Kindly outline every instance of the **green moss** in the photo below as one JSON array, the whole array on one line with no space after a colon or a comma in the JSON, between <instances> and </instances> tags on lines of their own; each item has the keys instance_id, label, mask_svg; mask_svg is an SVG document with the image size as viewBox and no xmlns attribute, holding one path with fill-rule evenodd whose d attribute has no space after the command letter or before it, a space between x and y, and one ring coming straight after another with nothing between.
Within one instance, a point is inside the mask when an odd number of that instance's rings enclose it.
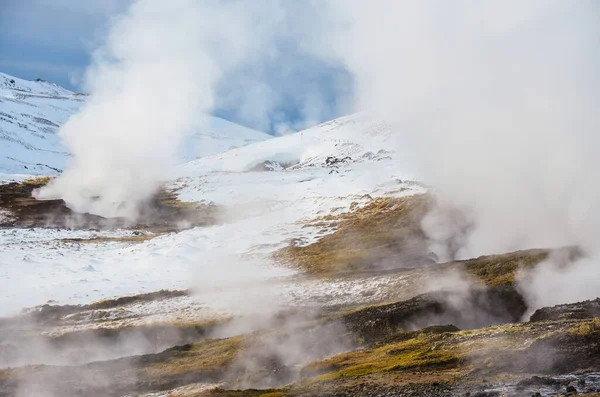
<instances>
[{"instance_id":1,"label":"green moss","mask_svg":"<svg viewBox=\"0 0 600 397\"><path fill-rule=\"evenodd\" d=\"M326 381L344 377L354 377L389 371L424 370L443 370L449 368L454 368L460 364L460 357L451 350L446 349L440 342L440 337L420 334L414 338L385 345L343 354L321 361L311 363L305 367L304 371L308 373L323 374L318 376L318 380Z\"/></svg>"},{"instance_id":2,"label":"green moss","mask_svg":"<svg viewBox=\"0 0 600 397\"><path fill-rule=\"evenodd\" d=\"M565 356L565 372L588 368L593 353L581 354L597 346L600 324L600 319L585 320L575 328L572 321L545 323L523 323L496 325L475 330L429 333L424 330L404 333L381 341L369 347L308 364L302 371L309 378L298 383L298 387L318 389L327 385L333 385L337 388L354 385L369 380L381 383L418 382L458 379L468 375L471 381L478 382L482 379L500 379L507 376L518 376L527 370L547 371L545 360L536 361L539 367L531 367L531 357L541 353L543 358L555 352L569 352L569 357ZM581 362L576 361L581 357Z\"/></svg>"},{"instance_id":3,"label":"green moss","mask_svg":"<svg viewBox=\"0 0 600 397\"><path fill-rule=\"evenodd\" d=\"M357 203L352 203L350 212L336 215L327 215L311 221L306 225L321 228L335 228L334 232L324 236L314 243L304 246L294 244L279 250L273 255L275 260L301 269L318 276L332 276L376 269L381 262L398 260L417 261L427 260L427 251L426 238L421 230L420 221L430 207L431 198L427 195L415 195L401 198L375 198L362 206ZM499 285L513 282L519 269L532 267L546 259L549 254L549 250L529 250L500 255L484 256L470 260L454 262L463 266L468 273L488 285Z\"/></svg>"}]
</instances>

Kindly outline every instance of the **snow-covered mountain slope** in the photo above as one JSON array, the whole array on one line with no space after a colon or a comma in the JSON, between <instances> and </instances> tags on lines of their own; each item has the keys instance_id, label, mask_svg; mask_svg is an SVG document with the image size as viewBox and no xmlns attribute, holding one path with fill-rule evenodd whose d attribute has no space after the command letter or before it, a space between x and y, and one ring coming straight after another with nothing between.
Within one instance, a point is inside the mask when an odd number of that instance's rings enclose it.
<instances>
[{"instance_id":1,"label":"snow-covered mountain slope","mask_svg":"<svg viewBox=\"0 0 600 397\"><path fill-rule=\"evenodd\" d=\"M80 108L83 103L84 96L78 95L63 88L43 81L26 81L0 73L0 171L8 173L41 174L48 174L64 167L68 158L68 154L62 146L56 133L59 126Z\"/></svg>"},{"instance_id":2,"label":"snow-covered mountain slope","mask_svg":"<svg viewBox=\"0 0 600 397\"><path fill-rule=\"evenodd\" d=\"M182 161L190 161L202 157L212 155L223 152L233 148L242 147L251 143L263 141L273 138L272 136L217 117L210 117L207 121L207 125L205 131L199 131L189 134L181 145L180 154Z\"/></svg>"},{"instance_id":3,"label":"snow-covered mountain slope","mask_svg":"<svg viewBox=\"0 0 600 397\"><path fill-rule=\"evenodd\" d=\"M28 81L0 73L0 172L28 174L51 174L64 169L69 157L68 151L62 144L57 134L58 128L83 106L86 96L72 92L57 85L42 80ZM239 147L250 143L270 139L270 135L241 126L216 117L210 117L204 130L190 133L181 145L181 161L188 161L200 157L222 152L234 147Z\"/></svg>"},{"instance_id":4,"label":"snow-covered mountain slope","mask_svg":"<svg viewBox=\"0 0 600 397\"><path fill-rule=\"evenodd\" d=\"M41 79L37 79L34 81L29 81L18 78L2 73L0 73L0 90L10 90L24 94L57 97L65 97L73 95L74 93L58 85Z\"/></svg>"},{"instance_id":5,"label":"snow-covered mountain slope","mask_svg":"<svg viewBox=\"0 0 600 397\"><path fill-rule=\"evenodd\" d=\"M223 210L223 223L209 227L200 227L158 237L137 245L118 243L82 244L61 242L66 238L85 238L91 232L38 229L30 231L4 230L0 234L0 300L6 303L0 309L0 315L13 313L20 308L44 303L50 299L60 303L77 303L162 289L192 288L199 291L217 289L226 284L222 292L201 297L207 308L223 307L233 302L247 301L250 306L257 302L248 298L268 301L306 303L317 301L347 304L361 294L348 294L348 285L341 282L298 284L288 278L295 272L274 265L269 254L293 240L298 244L310 243L324 234L320 228L306 226L305 221L324 215L346 212L353 203L367 203L371 197L407 195L425 191L413 179L410 157L396 145L392 126L371 120L366 115L354 115L331 121L296 134L267 140L199 159L180 166L170 185L176 189L182 202L213 202ZM248 171L267 160L296 165L271 171ZM335 164L327 164L327 158L350 158ZM28 286L44 285L43 289L23 288L23 279ZM117 236L124 231L113 231Z\"/></svg>"},{"instance_id":6,"label":"snow-covered mountain slope","mask_svg":"<svg viewBox=\"0 0 600 397\"><path fill-rule=\"evenodd\" d=\"M236 172L253 170L267 162L268 167L298 169L309 167L322 167L336 168L345 164L389 158L392 152L396 152L396 159L409 162L410 154L397 152L402 146L393 132L395 127L384 121L373 119L367 114L361 113L335 119L294 134L276 138L192 161L182 166L178 176L191 176L208 171L206 170Z\"/></svg>"}]
</instances>

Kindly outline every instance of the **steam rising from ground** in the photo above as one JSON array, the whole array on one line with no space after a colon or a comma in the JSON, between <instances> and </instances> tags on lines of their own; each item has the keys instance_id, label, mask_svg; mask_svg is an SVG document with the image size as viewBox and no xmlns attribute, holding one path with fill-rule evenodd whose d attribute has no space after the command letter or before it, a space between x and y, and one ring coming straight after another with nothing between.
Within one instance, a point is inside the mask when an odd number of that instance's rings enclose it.
<instances>
[{"instance_id":1,"label":"steam rising from ground","mask_svg":"<svg viewBox=\"0 0 600 397\"><path fill-rule=\"evenodd\" d=\"M434 188L441 205L425 219L424 228L432 238L433 248L442 260L505 252L526 248L579 245L594 258L598 258L598 237L600 233L600 186L594 181L599 167L600 149L598 105L600 93L598 38L600 34L598 5L592 2L567 3L558 1L462 2L457 3L384 1L372 3L344 1L330 4L341 21L334 33L330 53L342 60L356 79L356 107L374 109L387 119L394 121L409 147L418 152L424 181ZM572 281L581 280L578 270L585 270L582 264L560 273L563 278L574 272Z\"/></svg>"},{"instance_id":2,"label":"steam rising from ground","mask_svg":"<svg viewBox=\"0 0 600 397\"><path fill-rule=\"evenodd\" d=\"M450 5L434 3L334 1L319 5L277 2L268 7L265 3L176 1L138 0L114 23L85 77L91 96L81 112L65 124L60 132L74 155L70 168L39 195L43 198L60 196L75 210L100 214L135 216L138 206L154 192L174 159L182 135L201 126L202 116L213 110L217 86L229 72L249 70L258 77L257 60L277 59L280 43L295 42L302 52L347 69L355 80L355 110L372 109L397 125L406 148L418 151L424 180L438 192L442 205L425 222L440 259L461 258L522 248L582 244L587 251L594 251L600 216L592 209L600 197L600 189L593 183L600 147L596 109L598 101L598 9L594 3L569 4L557 1L508 2L503 4L462 2ZM268 83L259 78L251 84L244 78L244 90L262 95L237 95L241 108L264 118L276 97Z\"/></svg>"},{"instance_id":3,"label":"steam rising from ground","mask_svg":"<svg viewBox=\"0 0 600 397\"><path fill-rule=\"evenodd\" d=\"M423 180L434 188L440 204L422 223L440 260L511 251L524 248L580 245L590 257L563 267L564 259L549 258L556 265L540 267L521 284L530 307L594 297L597 292L598 242L600 231L600 186L595 182L600 163L599 105L598 6L592 2L531 1L527 2L416 2L343 0L321 3L325 10L315 25L319 40L307 29L291 30L294 37L325 60L344 65L355 78L355 110L369 108L394 124L402 134L407 149L417 150L423 171ZM61 197L75 210L111 216L137 214L138 206L155 191L173 157L183 133L201 124L201 116L213 109L215 87L226 72L267 53L273 40L289 30L284 24L293 8L282 2L264 12L235 1L214 2L139 0L115 24L85 77L92 94L85 107L60 130L74 157L70 168L41 193L40 197ZM547 284L559 281L564 288L560 297L548 293ZM264 113L263 106L245 108ZM257 301L257 306L262 309L267 303ZM269 94L259 100L268 104Z\"/></svg>"},{"instance_id":4,"label":"steam rising from ground","mask_svg":"<svg viewBox=\"0 0 600 397\"><path fill-rule=\"evenodd\" d=\"M243 54L243 42L242 25L228 23L240 16L225 3L216 3L211 6L199 6L196 2L185 0L168 1L140 0L133 3L126 14L116 19L104 43L94 54L94 62L87 70L85 80L91 95L79 114L72 117L60 130L60 134L73 155L69 168L53 183L38 194L41 198L56 197L63 198L72 209L81 212L89 212L107 216L135 216L140 203L152 195L173 161L181 137L192 128L200 126L202 115L209 111L214 104L213 89L223 70ZM226 22L233 26L225 30L219 28Z\"/></svg>"},{"instance_id":5,"label":"steam rising from ground","mask_svg":"<svg viewBox=\"0 0 600 397\"><path fill-rule=\"evenodd\" d=\"M278 2L269 7L261 1L249 6L242 2L210 2L138 0L113 25L103 46L96 53L85 78L92 94L82 111L62 127L61 134L74 155L70 169L40 193L40 197L61 197L74 209L106 215L135 215L139 203L150 196L166 173L183 134L201 125L201 117L214 107L216 86L229 71L252 70L258 77L257 60L276 58L280 43L294 41L302 51L349 70L355 80L355 110L370 108L396 124L406 147L419 152L424 179L441 197L441 207L425 223L440 259L510 251L522 248L582 244L587 251L594 251L600 216L593 208L600 197L600 189L593 181L600 150L597 109L599 91L597 39L600 34L597 5L591 2L572 4L558 1L454 3L380 1L372 5L359 1L332 1L321 5ZM259 79L251 84L244 78L244 91L263 94L238 98L242 107L264 118L274 98L267 83ZM455 210L468 213L461 220Z\"/></svg>"},{"instance_id":6,"label":"steam rising from ground","mask_svg":"<svg viewBox=\"0 0 600 397\"><path fill-rule=\"evenodd\" d=\"M553 246L580 243L590 248L596 245L595 232L600 231L600 213L593 208L600 197L600 187L591 181L597 168L600 145L597 133L600 122L597 112L599 80L596 72L600 63L597 50L597 8L594 4L538 1L495 4L491 2L461 2L446 5L432 2L379 2L370 5L357 1L340 5L351 27L338 35L336 49L357 79L357 106L375 108L394 121L418 151L426 183L432 186L447 205L470 210L475 224L456 256L464 258L486 253L503 252L535 246Z\"/></svg>"},{"instance_id":7,"label":"steam rising from ground","mask_svg":"<svg viewBox=\"0 0 600 397\"><path fill-rule=\"evenodd\" d=\"M267 117L277 105L277 89L264 80L268 77L268 64L280 59L286 43L293 41L300 58L299 65L288 61L282 79L287 81L310 51L311 42L318 40L317 30L298 31L299 27L305 27L317 14L317 9L309 3L301 5L278 2L204 1L178 0L165 2L157 0L135 0L125 14L115 19L103 44L93 55L93 63L85 73L85 86L91 94L81 111L61 127L60 134L73 157L67 170L49 186L38 193L38 198L63 198L73 210L108 216L136 217L140 205L153 194L176 160L176 153L182 137L187 133L203 128L202 118L212 111L217 100L236 109L242 119L261 125L268 124ZM297 99L302 106L299 125L321 118L323 114L315 99L319 90L318 85L313 85ZM226 84L229 80L239 83L235 88Z\"/></svg>"}]
</instances>

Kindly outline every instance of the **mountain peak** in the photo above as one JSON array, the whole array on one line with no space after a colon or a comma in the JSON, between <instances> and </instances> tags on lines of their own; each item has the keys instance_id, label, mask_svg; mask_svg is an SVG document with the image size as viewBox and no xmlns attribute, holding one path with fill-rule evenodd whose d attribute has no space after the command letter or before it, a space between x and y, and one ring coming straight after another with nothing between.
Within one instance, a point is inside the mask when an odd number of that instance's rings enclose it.
<instances>
[{"instance_id":1,"label":"mountain peak","mask_svg":"<svg viewBox=\"0 0 600 397\"><path fill-rule=\"evenodd\" d=\"M23 79L6 74L0 72L0 91L4 91L1 96L6 96L10 93L15 94L34 95L56 97L61 97L70 96L75 93L57 84L38 78L32 81Z\"/></svg>"},{"instance_id":2,"label":"mountain peak","mask_svg":"<svg viewBox=\"0 0 600 397\"><path fill-rule=\"evenodd\" d=\"M56 84L44 80L40 78L30 81L0 73L0 173L48 174L58 172L66 167L70 154L57 134L58 130L72 115L77 113L85 102L87 95L74 93ZM270 139L272 136L217 117L208 117L204 125L188 133L181 144L179 161L186 161L226 151L234 147L240 147L251 143Z\"/></svg>"}]
</instances>

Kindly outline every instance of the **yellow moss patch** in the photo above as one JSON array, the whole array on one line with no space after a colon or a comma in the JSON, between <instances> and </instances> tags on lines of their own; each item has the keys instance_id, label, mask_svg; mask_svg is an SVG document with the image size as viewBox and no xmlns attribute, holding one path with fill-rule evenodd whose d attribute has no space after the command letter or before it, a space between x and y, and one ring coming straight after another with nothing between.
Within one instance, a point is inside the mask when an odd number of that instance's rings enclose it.
<instances>
[{"instance_id":1,"label":"yellow moss patch","mask_svg":"<svg viewBox=\"0 0 600 397\"><path fill-rule=\"evenodd\" d=\"M438 336L429 336L421 334L415 338L400 342L339 355L325 360L311 363L304 368L307 373L325 373L318 376L318 380L324 381L336 379L342 377L353 377L388 371L399 371L419 369L424 370L442 370L446 368L455 368L460 364L460 358L455 353L447 349L440 343Z\"/></svg>"},{"instance_id":2,"label":"yellow moss patch","mask_svg":"<svg viewBox=\"0 0 600 397\"><path fill-rule=\"evenodd\" d=\"M570 333L576 335L585 336L590 335L595 332L600 331L600 318L595 316L592 320L580 323L573 327L569 331Z\"/></svg>"},{"instance_id":3,"label":"yellow moss patch","mask_svg":"<svg viewBox=\"0 0 600 397\"><path fill-rule=\"evenodd\" d=\"M269 393L260 394L259 397L285 397L285 394L282 392L267 392Z\"/></svg>"},{"instance_id":4,"label":"yellow moss patch","mask_svg":"<svg viewBox=\"0 0 600 397\"><path fill-rule=\"evenodd\" d=\"M514 282L517 271L521 268L530 268L541 262L547 258L550 253L546 250L527 250L501 255L483 256L469 260L456 262L464 265L465 270L471 275L475 276L487 285L498 285L510 282Z\"/></svg>"},{"instance_id":5,"label":"yellow moss patch","mask_svg":"<svg viewBox=\"0 0 600 397\"><path fill-rule=\"evenodd\" d=\"M305 386L335 382L336 385L351 383L353 378L361 378L355 382L361 382L366 379L414 381L419 382L429 377L421 375L435 374L448 379L469 374L473 376L483 371L485 377L512 375L518 374L512 366L515 357L528 357L530 348L537 342L545 341L550 338L558 340L569 334L569 329L573 326L572 322L555 322L550 326L546 323L528 323L506 324L471 330L430 334L422 331L406 333L400 333L384 342L373 345L368 348L342 354L323 360L313 362L304 367L303 372L311 378L300 383ZM596 319L587 323L600 324Z\"/></svg>"},{"instance_id":6,"label":"yellow moss patch","mask_svg":"<svg viewBox=\"0 0 600 397\"><path fill-rule=\"evenodd\" d=\"M278 251L273 255L277 261L297 267L316 275L327 275L372 269L384 258L419 256L424 253L414 249L414 241L423 240L423 236L419 222L428 209L429 196L425 195L416 195L399 198L376 198L364 206L353 206L351 212L335 216L331 215L316 219L312 224L335 227L336 231L323 237L316 242L307 246L289 246Z\"/></svg>"},{"instance_id":7,"label":"yellow moss patch","mask_svg":"<svg viewBox=\"0 0 600 397\"><path fill-rule=\"evenodd\" d=\"M191 344L190 349L184 349L172 352L167 360L149 365L140 369L140 373L150 377L157 377L182 374L192 372L220 372L228 368L231 363L240 351L244 339L243 335L225 339L207 339L203 341Z\"/></svg>"},{"instance_id":8,"label":"yellow moss patch","mask_svg":"<svg viewBox=\"0 0 600 397\"><path fill-rule=\"evenodd\" d=\"M4 380L8 380L14 377L14 374L15 370L13 369L3 369L5 370L0 370L0 381Z\"/></svg>"},{"instance_id":9,"label":"yellow moss patch","mask_svg":"<svg viewBox=\"0 0 600 397\"><path fill-rule=\"evenodd\" d=\"M51 179L51 177L47 176L39 176L41 177L37 177L30 179L29 179L23 182L22 181L23 185L28 185L43 186L49 183Z\"/></svg>"}]
</instances>

